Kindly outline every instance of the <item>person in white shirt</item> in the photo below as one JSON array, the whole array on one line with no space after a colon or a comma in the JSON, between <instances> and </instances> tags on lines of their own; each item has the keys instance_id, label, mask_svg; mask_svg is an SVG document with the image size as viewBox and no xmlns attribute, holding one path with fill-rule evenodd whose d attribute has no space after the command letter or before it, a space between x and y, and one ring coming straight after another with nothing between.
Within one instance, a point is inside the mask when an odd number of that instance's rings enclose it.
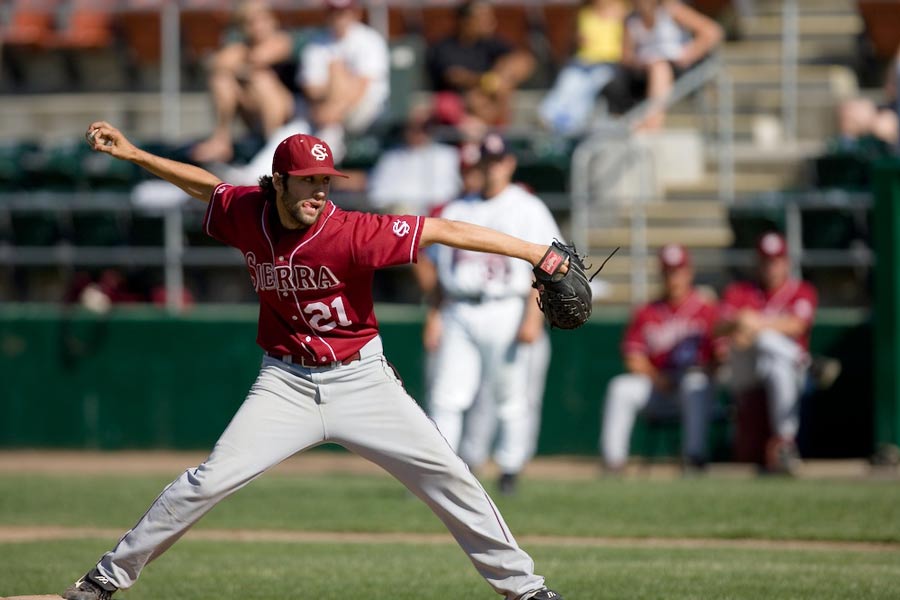
<instances>
[{"instance_id":1,"label":"person in white shirt","mask_svg":"<svg viewBox=\"0 0 900 600\"><path fill-rule=\"evenodd\" d=\"M324 140L331 147L335 163L339 162L346 152L344 140L345 132L361 133L373 124L384 112L387 107L390 91L390 63L387 43L377 31L361 22L362 10L358 0L326 0L328 26L306 44L301 54L297 80L304 96L298 99L294 118L271 136L266 144L245 167L212 169L217 175L238 185L254 185L260 173L267 173L279 141L296 134L311 134Z\"/></svg>"},{"instance_id":2,"label":"person in white shirt","mask_svg":"<svg viewBox=\"0 0 900 600\"><path fill-rule=\"evenodd\" d=\"M464 415L476 400L490 402L500 428L493 459L501 471L500 492L508 494L514 492L517 476L532 454L536 416L531 413L541 407L535 402L529 372L533 352L539 347L548 361L544 318L537 305L531 270L525 262L436 246L434 261L436 266L440 292L439 302L440 318L431 322L432 327L440 326L438 341L430 380L429 414L454 450L460 450L464 434ZM498 134L486 135L481 147L480 168L485 176L481 199L464 198L448 203L441 212L441 217L489 226L526 239L562 239L558 226L544 203L521 186L511 183L517 161ZM475 436L482 439L493 437L493 423L476 425Z\"/></svg>"},{"instance_id":3,"label":"person in white shirt","mask_svg":"<svg viewBox=\"0 0 900 600\"><path fill-rule=\"evenodd\" d=\"M428 215L433 207L458 197L461 182L459 152L454 146L434 141L429 131L433 124L429 107L423 105L412 108L404 126L403 135L404 144L382 153L370 174L368 184L369 205L383 212Z\"/></svg>"}]
</instances>

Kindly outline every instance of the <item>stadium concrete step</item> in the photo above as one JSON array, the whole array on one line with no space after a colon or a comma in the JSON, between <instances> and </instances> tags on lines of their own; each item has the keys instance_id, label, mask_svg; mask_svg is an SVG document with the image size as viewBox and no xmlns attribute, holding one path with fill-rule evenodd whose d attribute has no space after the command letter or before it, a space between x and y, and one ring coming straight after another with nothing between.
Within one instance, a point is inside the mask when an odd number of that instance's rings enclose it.
<instances>
[{"instance_id":1,"label":"stadium concrete step","mask_svg":"<svg viewBox=\"0 0 900 600\"><path fill-rule=\"evenodd\" d=\"M745 196L774 191L782 190L792 182L790 177L784 174L764 172L748 173L736 172L734 179L735 194L739 196ZM719 194L719 181L717 175L712 173L695 182L679 184L671 184L666 187L666 198L670 201L693 200L717 198Z\"/></svg>"},{"instance_id":2,"label":"stadium concrete step","mask_svg":"<svg viewBox=\"0 0 900 600\"><path fill-rule=\"evenodd\" d=\"M129 92L125 93L78 93L70 94L0 95L0 139L26 139L40 141L83 136L88 124L96 120L105 120L125 129L130 136L136 139L159 139L163 128L163 108L160 93ZM208 135L213 126L213 114L208 94L204 92L181 93L177 98L179 128L176 142L198 139Z\"/></svg>"},{"instance_id":3,"label":"stadium concrete step","mask_svg":"<svg viewBox=\"0 0 900 600\"><path fill-rule=\"evenodd\" d=\"M859 14L842 11L834 12L818 12L812 13L801 9L799 13L798 26L800 36L809 37L852 36L863 32L863 22ZM747 20L744 30L746 36L751 38L774 37L781 37L783 22L783 14L764 13Z\"/></svg>"},{"instance_id":4,"label":"stadium concrete step","mask_svg":"<svg viewBox=\"0 0 900 600\"><path fill-rule=\"evenodd\" d=\"M729 42L723 46L722 53L727 65L760 64L766 64L779 63L782 57L782 47L780 41L774 41L770 39L746 39L738 41ZM857 51L855 36L831 36L823 38L800 39L797 51L798 60L802 63L821 61L823 57L832 57L846 60L852 58Z\"/></svg>"},{"instance_id":5,"label":"stadium concrete step","mask_svg":"<svg viewBox=\"0 0 900 600\"><path fill-rule=\"evenodd\" d=\"M780 65L758 64L729 64L726 68L735 85L771 85L776 82L780 85L782 71ZM798 85L804 86L830 84L836 79L847 78L848 74L852 75L852 70L838 65L808 65L800 64L797 68L797 77Z\"/></svg>"},{"instance_id":6,"label":"stadium concrete step","mask_svg":"<svg viewBox=\"0 0 900 600\"><path fill-rule=\"evenodd\" d=\"M725 222L717 226L687 226L671 225L647 227L646 232L646 240L649 247L657 248L669 243L679 243L689 247L702 248L723 248L729 246L733 241L733 234ZM617 246L627 247L631 245L633 238L633 232L630 227L622 225L594 227L589 230L588 235L589 247L593 249L613 248Z\"/></svg>"},{"instance_id":7,"label":"stadium concrete step","mask_svg":"<svg viewBox=\"0 0 900 600\"><path fill-rule=\"evenodd\" d=\"M652 202L644 204L642 210L648 220L662 222L674 222L683 223L697 221L715 221L727 218L727 210L724 204L718 201L706 200L693 201L689 200L673 201ZM616 206L616 216L623 220L631 220L634 214L634 209L631 205Z\"/></svg>"}]
</instances>

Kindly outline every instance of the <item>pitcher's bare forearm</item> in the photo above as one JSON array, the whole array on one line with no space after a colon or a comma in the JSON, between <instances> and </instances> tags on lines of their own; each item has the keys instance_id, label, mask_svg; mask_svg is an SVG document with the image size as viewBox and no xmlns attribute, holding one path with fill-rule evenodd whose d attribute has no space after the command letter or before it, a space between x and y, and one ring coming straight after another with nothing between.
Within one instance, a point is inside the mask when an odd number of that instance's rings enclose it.
<instances>
[{"instance_id":1,"label":"pitcher's bare forearm","mask_svg":"<svg viewBox=\"0 0 900 600\"><path fill-rule=\"evenodd\" d=\"M492 229L468 223L438 218L425 218L419 247L424 247L437 243L464 250L478 251L502 255L525 260L534 266L539 262L547 250L548 245L535 244L497 231Z\"/></svg>"},{"instance_id":2,"label":"pitcher's bare forearm","mask_svg":"<svg viewBox=\"0 0 900 600\"><path fill-rule=\"evenodd\" d=\"M192 197L208 202L214 189L221 181L218 177L200 167L168 159L152 154L134 146L120 131L108 123L100 121L90 124L85 137L93 150L109 154L115 158L131 162L180 188Z\"/></svg>"}]
</instances>

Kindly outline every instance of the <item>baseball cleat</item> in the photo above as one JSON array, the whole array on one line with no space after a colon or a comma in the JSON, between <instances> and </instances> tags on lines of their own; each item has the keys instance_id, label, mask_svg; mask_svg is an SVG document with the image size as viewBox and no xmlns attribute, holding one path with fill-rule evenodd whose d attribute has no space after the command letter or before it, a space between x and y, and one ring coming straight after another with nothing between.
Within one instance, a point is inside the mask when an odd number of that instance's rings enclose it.
<instances>
[{"instance_id":1,"label":"baseball cleat","mask_svg":"<svg viewBox=\"0 0 900 600\"><path fill-rule=\"evenodd\" d=\"M116 592L118 588L109 581L105 576L100 573L98 569L94 568L82 577L64 592L62 597L66 600L109 600L114 592Z\"/></svg>"},{"instance_id":2,"label":"baseball cleat","mask_svg":"<svg viewBox=\"0 0 900 600\"><path fill-rule=\"evenodd\" d=\"M517 474L511 473L503 473L499 479L498 484L499 490L502 495L511 495L515 494L517 487Z\"/></svg>"},{"instance_id":3,"label":"baseball cleat","mask_svg":"<svg viewBox=\"0 0 900 600\"><path fill-rule=\"evenodd\" d=\"M563 597L554 591L548 588L544 587L539 590L531 595L523 596L521 600L563 600Z\"/></svg>"}]
</instances>

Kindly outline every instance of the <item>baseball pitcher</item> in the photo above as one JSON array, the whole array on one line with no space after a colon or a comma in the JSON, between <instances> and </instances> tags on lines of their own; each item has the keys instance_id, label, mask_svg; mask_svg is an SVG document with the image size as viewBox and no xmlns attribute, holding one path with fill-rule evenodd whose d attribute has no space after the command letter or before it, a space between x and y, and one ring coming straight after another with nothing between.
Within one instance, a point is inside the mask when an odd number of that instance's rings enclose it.
<instances>
[{"instance_id":1,"label":"baseball pitcher","mask_svg":"<svg viewBox=\"0 0 900 600\"><path fill-rule=\"evenodd\" d=\"M118 590L133 586L146 565L161 555L211 508L286 458L324 442L337 443L383 467L423 500L443 521L484 579L507 600L546 600L559 598L534 571L533 559L519 547L492 500L405 389L384 355L373 308L372 283L374 269L415 262L420 248L437 243L463 250L497 253L527 261L546 274L573 272L574 268L546 269L548 248L476 225L435 218L368 214L342 210L328 199L331 178L344 176L334 168L331 149L323 140L303 134L285 138L275 151L271 175L261 177L257 186L234 187L201 168L161 158L134 147L119 130L104 122L94 122L86 132L92 149L135 163L208 204L203 228L209 235L240 250L260 303L257 343L265 350L258 378L207 459L169 484L125 536L83 577L63 593L67 600L105 600Z\"/></svg>"}]
</instances>

